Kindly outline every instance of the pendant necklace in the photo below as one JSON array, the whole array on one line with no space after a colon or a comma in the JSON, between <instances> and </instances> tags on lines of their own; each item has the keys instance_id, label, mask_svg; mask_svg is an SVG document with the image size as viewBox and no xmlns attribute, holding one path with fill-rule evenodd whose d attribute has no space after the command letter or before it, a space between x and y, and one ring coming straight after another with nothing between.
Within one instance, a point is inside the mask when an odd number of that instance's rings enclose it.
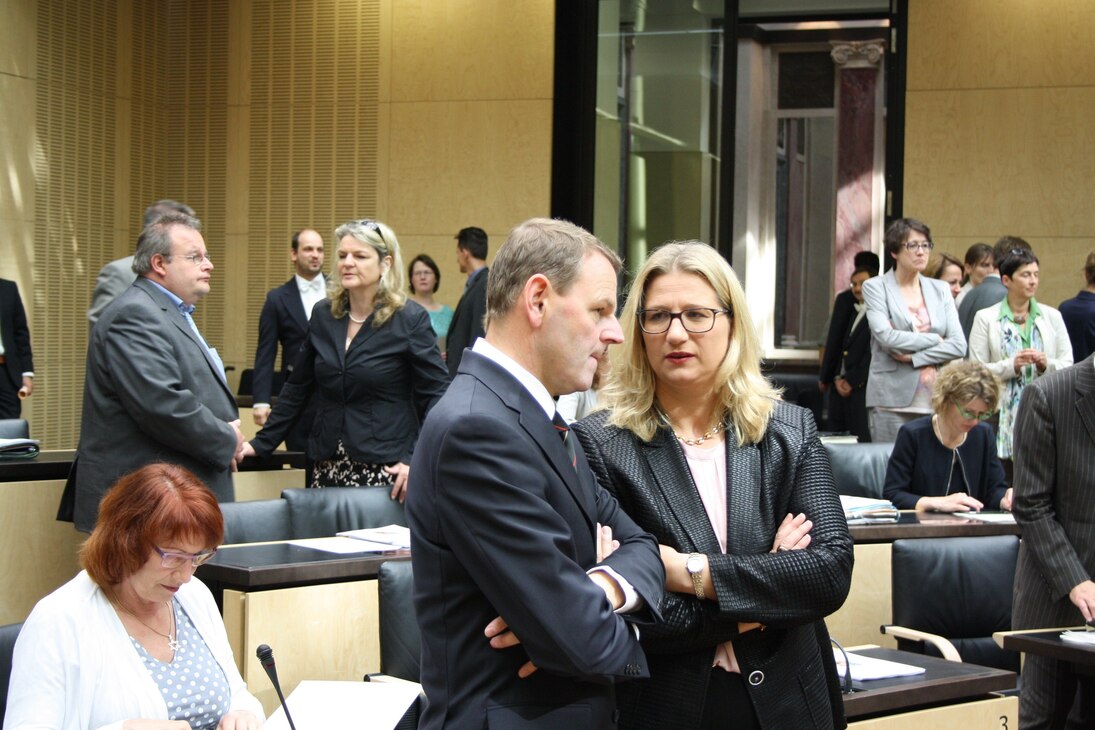
<instances>
[{"instance_id":1,"label":"pendant necklace","mask_svg":"<svg viewBox=\"0 0 1095 730\"><path fill-rule=\"evenodd\" d=\"M703 434L701 436L693 438L688 438L679 434L667 415L658 407L658 412L662 419L670 428L673 432L676 438L688 446L699 446L716 436L723 428L723 424L718 422Z\"/></svg>"},{"instance_id":2,"label":"pendant necklace","mask_svg":"<svg viewBox=\"0 0 1095 730\"><path fill-rule=\"evenodd\" d=\"M156 634L166 639L169 647L173 653L178 651L179 647L179 643L177 639L177 630L173 608L170 601L165 602L171 617L171 629L169 634L164 634L148 624L125 606L114 593L111 602L121 610L132 617L147 628Z\"/></svg>"}]
</instances>

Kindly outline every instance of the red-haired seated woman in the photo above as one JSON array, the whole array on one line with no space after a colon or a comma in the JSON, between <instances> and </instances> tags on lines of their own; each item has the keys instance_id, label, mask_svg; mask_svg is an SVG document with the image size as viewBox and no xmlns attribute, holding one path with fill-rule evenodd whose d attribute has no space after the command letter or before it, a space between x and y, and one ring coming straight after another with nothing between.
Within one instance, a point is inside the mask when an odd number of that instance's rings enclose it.
<instances>
[{"instance_id":1,"label":"red-haired seated woman","mask_svg":"<svg viewBox=\"0 0 1095 730\"><path fill-rule=\"evenodd\" d=\"M4 729L25 728L139 730L254 730L262 727L262 706L248 691L235 664L220 615L210 591L192 575L196 566L211 558L223 538L223 518L215 497L193 473L171 464L151 464L121 478L102 500L97 525L81 549L82 572L38 603L23 626L16 645Z\"/></svg>"}]
</instances>

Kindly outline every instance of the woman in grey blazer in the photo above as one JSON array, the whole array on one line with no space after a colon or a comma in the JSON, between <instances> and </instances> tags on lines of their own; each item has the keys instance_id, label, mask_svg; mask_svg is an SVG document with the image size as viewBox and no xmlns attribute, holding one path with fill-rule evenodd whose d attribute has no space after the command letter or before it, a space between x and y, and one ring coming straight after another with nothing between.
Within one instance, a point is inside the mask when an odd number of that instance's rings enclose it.
<instances>
[{"instance_id":1,"label":"woman in grey blazer","mask_svg":"<svg viewBox=\"0 0 1095 730\"><path fill-rule=\"evenodd\" d=\"M651 678L619 685L617 693L621 729L782 728L832 728L846 725L833 656L823 618L843 604L850 584L853 546L811 412L784 402L760 372L760 347L741 287L727 262L705 243L669 243L653 253L637 276L621 317L627 342L612 351L610 373L598 399L606 407L574 425L595 474L637 524L658 538L666 576L661 623L641 629Z\"/></svg>"},{"instance_id":2,"label":"woman in grey blazer","mask_svg":"<svg viewBox=\"0 0 1095 730\"><path fill-rule=\"evenodd\" d=\"M932 412L931 395L937 369L948 362L965 356L966 344L952 295L946 283L922 275L933 247L929 228L917 219L905 218L894 221L888 228L884 240L887 253L895 260L895 268L882 276L869 279L863 287L871 336L872 358L866 393L866 403L869 409L872 440L876 442L893 442L904 423Z\"/></svg>"}]
</instances>

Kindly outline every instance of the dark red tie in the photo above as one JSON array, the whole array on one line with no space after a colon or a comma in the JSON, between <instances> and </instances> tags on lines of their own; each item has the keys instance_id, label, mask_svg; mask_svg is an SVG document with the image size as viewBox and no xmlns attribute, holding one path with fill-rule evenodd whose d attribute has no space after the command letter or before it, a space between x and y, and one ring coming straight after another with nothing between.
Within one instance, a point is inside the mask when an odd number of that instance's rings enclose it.
<instances>
[{"instance_id":1,"label":"dark red tie","mask_svg":"<svg viewBox=\"0 0 1095 730\"><path fill-rule=\"evenodd\" d=\"M577 458L575 446L571 436L570 428L560 414L556 412L552 420L554 428L557 430L563 442L572 466L575 470Z\"/></svg>"}]
</instances>

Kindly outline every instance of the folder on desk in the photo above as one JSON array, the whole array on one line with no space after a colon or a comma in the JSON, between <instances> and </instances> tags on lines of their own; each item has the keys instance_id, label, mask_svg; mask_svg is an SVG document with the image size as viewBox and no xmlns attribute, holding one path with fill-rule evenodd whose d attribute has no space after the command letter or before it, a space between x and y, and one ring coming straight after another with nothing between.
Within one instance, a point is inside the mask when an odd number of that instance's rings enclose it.
<instances>
[{"instance_id":1,"label":"folder on desk","mask_svg":"<svg viewBox=\"0 0 1095 730\"><path fill-rule=\"evenodd\" d=\"M0 460L7 460L30 459L36 457L39 453L39 441L35 439L23 438L0 438Z\"/></svg>"},{"instance_id":2,"label":"folder on desk","mask_svg":"<svg viewBox=\"0 0 1095 730\"><path fill-rule=\"evenodd\" d=\"M383 527L362 529L338 532L337 536L350 538L389 545L396 548L410 549L410 533L408 527L393 524Z\"/></svg>"},{"instance_id":3,"label":"folder on desk","mask_svg":"<svg viewBox=\"0 0 1095 730\"><path fill-rule=\"evenodd\" d=\"M863 681L908 676L913 676L926 673L925 668L887 660L870 657L847 651L848 662L850 663L852 679L856 681ZM838 650L834 649L834 656L836 660L838 673L842 678L845 674L846 669L844 658Z\"/></svg>"},{"instance_id":4,"label":"folder on desk","mask_svg":"<svg viewBox=\"0 0 1095 730\"><path fill-rule=\"evenodd\" d=\"M849 524L861 524L873 522L889 522L896 521L899 517L899 512L890 500L846 495L840 495L841 505Z\"/></svg>"}]
</instances>

